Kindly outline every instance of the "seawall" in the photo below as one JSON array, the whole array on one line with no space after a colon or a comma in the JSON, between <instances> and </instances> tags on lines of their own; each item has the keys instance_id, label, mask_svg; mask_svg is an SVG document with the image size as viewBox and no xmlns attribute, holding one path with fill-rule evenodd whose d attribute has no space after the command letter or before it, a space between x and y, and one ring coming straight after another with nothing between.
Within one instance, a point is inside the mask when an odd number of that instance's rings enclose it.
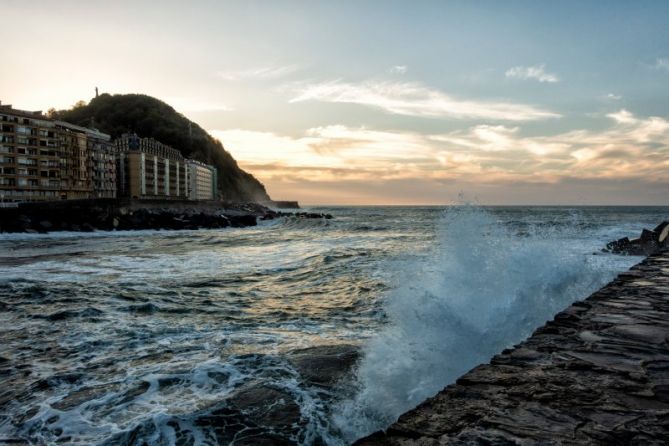
<instances>
[{"instance_id":1,"label":"seawall","mask_svg":"<svg viewBox=\"0 0 669 446\"><path fill-rule=\"evenodd\" d=\"M184 229L238 227L255 225L258 218L270 218L277 214L264 206L254 203L229 203L217 201L157 200L121 199L66 200L25 203L21 203L16 207L0 207L0 232L30 232L75 231L145 229Z\"/></svg>"},{"instance_id":2,"label":"seawall","mask_svg":"<svg viewBox=\"0 0 669 446\"><path fill-rule=\"evenodd\" d=\"M489 363L476 367L434 396L403 415L384 432L379 432L358 441L356 445L462 445L479 444L502 445L579 445L586 444L609 445L669 445L669 249L647 258L583 301L576 302L533 333L526 341L493 357Z\"/></svg>"},{"instance_id":3,"label":"seawall","mask_svg":"<svg viewBox=\"0 0 669 446\"><path fill-rule=\"evenodd\" d=\"M0 208L0 212L9 213L21 212L26 213L47 213L64 211L73 212L86 211L93 208L98 208L113 211L121 209L133 210L144 209L170 209L182 211L189 210L205 211L209 210L234 209L247 208L251 211L258 211L267 210L264 206L252 203L232 203L213 200L209 201L144 199L118 198L103 198L99 199L63 200L19 203L14 207Z\"/></svg>"},{"instance_id":4,"label":"seawall","mask_svg":"<svg viewBox=\"0 0 669 446\"><path fill-rule=\"evenodd\" d=\"M313 219L331 219L333 215L320 213L275 211L257 203L247 203L212 201L164 200L130 199L111 199L68 200L26 203L21 203L16 206L0 208L0 232L25 232L29 233L61 231L128 230L153 229L165 229L169 230L255 226L258 219L269 220L279 217L289 217Z\"/></svg>"}]
</instances>

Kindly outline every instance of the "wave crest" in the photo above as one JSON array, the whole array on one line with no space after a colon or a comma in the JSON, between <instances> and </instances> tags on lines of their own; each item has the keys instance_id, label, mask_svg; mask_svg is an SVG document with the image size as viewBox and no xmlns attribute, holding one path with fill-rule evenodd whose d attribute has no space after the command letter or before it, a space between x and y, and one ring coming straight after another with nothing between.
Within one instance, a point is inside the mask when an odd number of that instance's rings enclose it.
<instances>
[{"instance_id":1,"label":"wave crest","mask_svg":"<svg viewBox=\"0 0 669 446\"><path fill-rule=\"evenodd\" d=\"M399 283L384 302L389 324L367 344L357 373L356 392L352 398L341 402L333 410L333 421L347 441L351 441L385 427L395 421L399 415L433 395L477 364L484 362L499 351L523 339L553 315L574 301L586 296L614 277L611 268L602 272L601 261L595 261L573 235L578 227L562 229L562 234L535 227L521 237L480 207L465 205L447 209L439 223L437 239L433 251L427 257L400 262Z\"/></svg>"}]
</instances>

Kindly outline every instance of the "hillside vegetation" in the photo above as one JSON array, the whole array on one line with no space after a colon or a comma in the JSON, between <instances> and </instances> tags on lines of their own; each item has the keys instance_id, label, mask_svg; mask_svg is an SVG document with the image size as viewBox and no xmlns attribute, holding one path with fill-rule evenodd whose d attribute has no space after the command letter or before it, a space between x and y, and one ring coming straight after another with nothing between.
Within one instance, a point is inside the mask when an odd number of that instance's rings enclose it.
<instances>
[{"instance_id":1,"label":"hillside vegetation","mask_svg":"<svg viewBox=\"0 0 669 446\"><path fill-rule=\"evenodd\" d=\"M264 185L251 175L240 168L234 158L224 148L221 142L210 135L198 125L191 121L164 102L150 96L137 94L114 95L103 94L91 100L88 104L82 102L78 103L70 110L51 111L52 117L78 125L94 127L116 138L124 133L133 132L142 137L151 137L180 151L183 156L216 165L218 171L218 185L223 199L234 201L262 201L270 200Z\"/></svg>"}]
</instances>

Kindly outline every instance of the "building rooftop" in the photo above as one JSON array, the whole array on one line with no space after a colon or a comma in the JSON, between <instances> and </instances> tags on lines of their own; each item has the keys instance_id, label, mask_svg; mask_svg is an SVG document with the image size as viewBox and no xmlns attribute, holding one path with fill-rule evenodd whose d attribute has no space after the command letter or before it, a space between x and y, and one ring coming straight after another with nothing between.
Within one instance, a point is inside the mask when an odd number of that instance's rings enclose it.
<instances>
[{"instance_id":1,"label":"building rooftop","mask_svg":"<svg viewBox=\"0 0 669 446\"><path fill-rule=\"evenodd\" d=\"M24 110L14 109L11 104L2 104L2 101L0 101L0 112L5 112L10 113L21 116L28 117L44 119L50 119L44 115L41 110L39 111L28 111Z\"/></svg>"}]
</instances>

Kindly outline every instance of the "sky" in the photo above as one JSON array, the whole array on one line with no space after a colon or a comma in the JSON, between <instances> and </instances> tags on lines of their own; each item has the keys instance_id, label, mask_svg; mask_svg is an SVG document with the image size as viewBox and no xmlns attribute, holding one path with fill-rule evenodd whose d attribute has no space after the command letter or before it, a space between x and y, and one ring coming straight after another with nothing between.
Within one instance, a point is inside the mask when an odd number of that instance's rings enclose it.
<instances>
[{"instance_id":1,"label":"sky","mask_svg":"<svg viewBox=\"0 0 669 446\"><path fill-rule=\"evenodd\" d=\"M266 1L22 0L0 0L0 40L4 42L0 64L0 102L22 109L70 108L77 100L91 100L95 87L106 93L143 93L162 99L220 139L242 167L262 181L274 199L298 200L304 204L445 204L455 202L461 194L482 204L669 204L669 1L375 1L353 0L323 1Z\"/></svg>"}]
</instances>

